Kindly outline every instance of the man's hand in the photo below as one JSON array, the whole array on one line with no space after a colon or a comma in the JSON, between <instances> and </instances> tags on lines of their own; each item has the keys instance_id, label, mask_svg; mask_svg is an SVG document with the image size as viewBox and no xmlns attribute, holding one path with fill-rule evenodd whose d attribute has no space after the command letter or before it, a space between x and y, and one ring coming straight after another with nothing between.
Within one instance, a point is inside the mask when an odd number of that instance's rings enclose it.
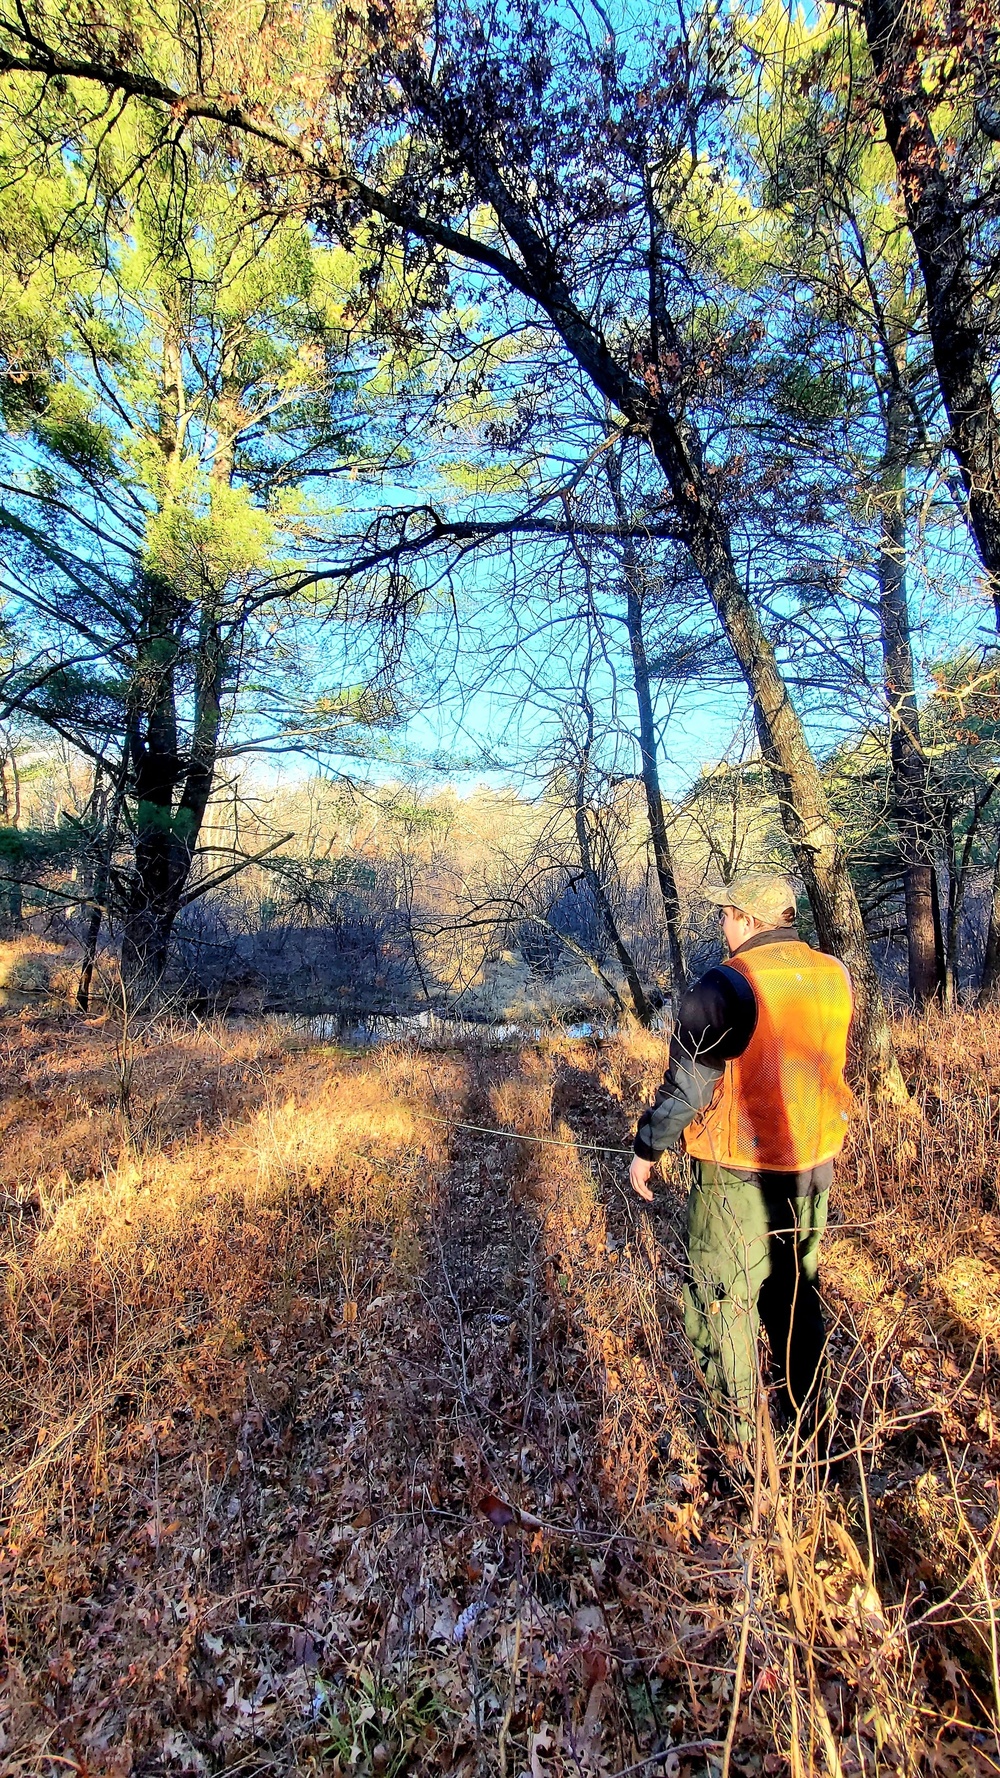
<instances>
[{"instance_id":1,"label":"man's hand","mask_svg":"<svg viewBox=\"0 0 1000 1778\"><path fill-rule=\"evenodd\" d=\"M648 1181L657 1163L643 1159L637 1155L632 1158L629 1174L630 1184L635 1192L645 1201L650 1203L654 1202L654 1195L648 1186Z\"/></svg>"}]
</instances>

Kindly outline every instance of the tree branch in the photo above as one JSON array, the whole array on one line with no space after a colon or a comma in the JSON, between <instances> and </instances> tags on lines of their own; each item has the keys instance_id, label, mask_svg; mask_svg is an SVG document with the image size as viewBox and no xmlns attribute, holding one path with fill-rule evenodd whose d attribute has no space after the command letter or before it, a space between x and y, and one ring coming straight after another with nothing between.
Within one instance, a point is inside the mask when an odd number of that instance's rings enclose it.
<instances>
[{"instance_id":1,"label":"tree branch","mask_svg":"<svg viewBox=\"0 0 1000 1778\"><path fill-rule=\"evenodd\" d=\"M257 853L243 857L226 869L213 872L208 876L182 895L179 905L181 910L206 893L237 875L254 863L266 857L295 837L294 830L284 834Z\"/></svg>"}]
</instances>

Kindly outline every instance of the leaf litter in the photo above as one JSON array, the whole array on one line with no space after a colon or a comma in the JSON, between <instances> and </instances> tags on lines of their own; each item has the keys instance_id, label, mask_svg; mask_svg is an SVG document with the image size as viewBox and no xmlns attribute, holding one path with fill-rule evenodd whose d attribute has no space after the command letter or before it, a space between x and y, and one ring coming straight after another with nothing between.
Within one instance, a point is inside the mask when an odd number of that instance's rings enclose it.
<instances>
[{"instance_id":1,"label":"leaf litter","mask_svg":"<svg viewBox=\"0 0 1000 1778\"><path fill-rule=\"evenodd\" d=\"M61 1037L61 1068L90 1114L69 1175L49 1107L32 1112L51 1031L27 1020L10 1035L21 1161L38 1213L10 1223L5 1304L2 1771L15 1773L402 1772L600 1777L622 1772L985 1772L998 1769L989 1671L996 1500L996 1358L971 1313L973 1228L914 1283L894 1194L913 1173L857 1179L843 1206L880 1215L858 1263L845 1215L828 1271L843 1418L857 1431L864 1473L839 1490L820 1489L775 1441L754 1486L734 1486L695 1430L698 1394L679 1324L681 1193L649 1215L623 1194L620 1160L572 1148L573 1139L617 1149L663 1055L638 1033L590 1046L559 1039L516 1055L390 1051L359 1057L296 1047L278 1030L214 1035L209 1094L207 1045L177 1032L142 1056L148 1094L181 1110L148 1151L114 1131L114 1075L99 1032ZM555 1135L567 1148L447 1131L439 1119ZM945 1143L940 1107L929 1107L914 1167ZM949 1414L967 1433L963 1452L951 1454ZM875 1135L888 1155L902 1146L884 1126Z\"/></svg>"}]
</instances>

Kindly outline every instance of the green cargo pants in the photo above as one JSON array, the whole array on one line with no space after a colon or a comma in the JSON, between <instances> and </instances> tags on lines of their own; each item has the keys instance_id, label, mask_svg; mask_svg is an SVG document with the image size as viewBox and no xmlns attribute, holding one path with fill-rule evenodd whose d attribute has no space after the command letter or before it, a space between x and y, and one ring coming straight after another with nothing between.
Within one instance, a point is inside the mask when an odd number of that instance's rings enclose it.
<instances>
[{"instance_id":1,"label":"green cargo pants","mask_svg":"<svg viewBox=\"0 0 1000 1778\"><path fill-rule=\"evenodd\" d=\"M759 1328L763 1321L770 1347L772 1376L781 1404L791 1413L802 1412L807 1431L812 1428L822 1385L825 1328L818 1288L818 1249L826 1224L833 1162L797 1175L762 1173L746 1177L708 1162L694 1162L695 1180L688 1201L688 1259L684 1292L684 1325L706 1384L722 1438L749 1445L756 1420Z\"/></svg>"}]
</instances>

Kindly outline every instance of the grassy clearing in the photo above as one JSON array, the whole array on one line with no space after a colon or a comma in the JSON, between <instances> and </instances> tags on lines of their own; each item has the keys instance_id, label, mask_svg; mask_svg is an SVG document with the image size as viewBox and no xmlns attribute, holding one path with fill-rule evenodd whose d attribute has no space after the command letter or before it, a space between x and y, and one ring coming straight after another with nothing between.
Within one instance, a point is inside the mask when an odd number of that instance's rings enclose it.
<instances>
[{"instance_id":1,"label":"grassy clearing","mask_svg":"<svg viewBox=\"0 0 1000 1778\"><path fill-rule=\"evenodd\" d=\"M618 1147L662 1064L662 1044L636 1031L598 1046L557 1041L517 1054L341 1053L301 1047L280 1028L162 1027L126 1054L112 1025L21 1015L0 1029L4 1268L2 1601L6 1656L0 1742L4 1772L225 1772L616 1774L662 1750L650 1772L988 1773L1000 1769L994 1601L998 1471L1000 1023L967 1015L899 1032L917 1111L862 1106L843 1165L826 1253L841 1438L857 1450L839 1489L824 1488L762 1424L756 1484L731 1495L696 1440L697 1389L679 1325L681 1178L650 1215L623 1192L623 1161L576 1148L577 1141ZM557 1138L559 1148L449 1130L456 1120Z\"/></svg>"}]
</instances>

